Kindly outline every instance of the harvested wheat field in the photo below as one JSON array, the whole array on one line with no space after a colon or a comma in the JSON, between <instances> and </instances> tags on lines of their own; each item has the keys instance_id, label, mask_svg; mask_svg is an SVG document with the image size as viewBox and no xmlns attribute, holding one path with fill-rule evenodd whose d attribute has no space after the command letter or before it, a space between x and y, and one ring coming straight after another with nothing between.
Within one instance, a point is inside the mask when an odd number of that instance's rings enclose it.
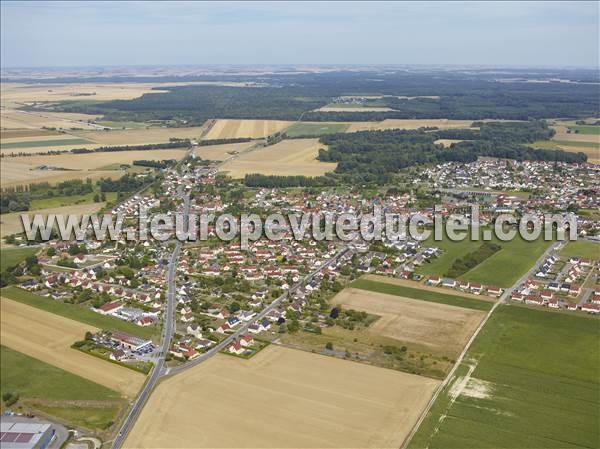
<instances>
[{"instance_id":1,"label":"harvested wheat field","mask_svg":"<svg viewBox=\"0 0 600 449\"><path fill-rule=\"evenodd\" d=\"M380 122L360 122L352 123L346 132L352 132L370 130L403 129L417 129L423 127L437 127L441 129L462 128L470 128L473 122L469 120L432 119L417 119L413 120L395 119L387 119Z\"/></svg>"},{"instance_id":2,"label":"harvested wheat field","mask_svg":"<svg viewBox=\"0 0 600 449\"><path fill-rule=\"evenodd\" d=\"M166 160L171 159L180 160L187 154L187 150L183 149L170 149L166 150L146 150L130 151L108 152L99 152L80 154L38 155L4 158L3 165L18 164L27 165L32 169L41 165L45 165L64 169L75 170L98 170L114 164L131 164L136 160Z\"/></svg>"},{"instance_id":3,"label":"harvested wheat field","mask_svg":"<svg viewBox=\"0 0 600 449\"><path fill-rule=\"evenodd\" d=\"M195 151L195 154L199 157L205 160L210 160L221 161L246 150L256 144L256 142L244 142L242 143L230 144L214 145L198 146Z\"/></svg>"},{"instance_id":4,"label":"harvested wheat field","mask_svg":"<svg viewBox=\"0 0 600 449\"><path fill-rule=\"evenodd\" d=\"M218 119L210 130L204 137L205 140L217 139L240 138L263 138L280 131L292 124L293 122L277 120L246 120Z\"/></svg>"},{"instance_id":5,"label":"harvested wheat field","mask_svg":"<svg viewBox=\"0 0 600 449\"><path fill-rule=\"evenodd\" d=\"M125 100L137 98L147 93L158 93L165 92L165 90L152 90L153 87L168 87L177 83L79 83L57 84L34 84L2 83L2 106L8 106L38 102L79 101L94 101Z\"/></svg>"},{"instance_id":6,"label":"harvested wheat field","mask_svg":"<svg viewBox=\"0 0 600 449\"><path fill-rule=\"evenodd\" d=\"M386 112L393 111L395 110L388 107L366 106L362 106L358 105L350 107L346 106L347 107L341 106L330 105L328 106L324 106L316 110L322 112Z\"/></svg>"},{"instance_id":7,"label":"harvested wheat field","mask_svg":"<svg viewBox=\"0 0 600 449\"><path fill-rule=\"evenodd\" d=\"M168 143L170 138L187 139L199 139L204 129L203 127L194 127L168 128L125 129L120 129L105 131L78 131L72 132L69 134L90 140L102 145L135 145L157 143Z\"/></svg>"},{"instance_id":8,"label":"harvested wheat field","mask_svg":"<svg viewBox=\"0 0 600 449\"><path fill-rule=\"evenodd\" d=\"M125 443L127 448L325 448L399 448L439 383L432 379L280 347L269 346L250 360L245 360L220 354L204 363L164 381L154 391Z\"/></svg>"},{"instance_id":9,"label":"harvested wheat field","mask_svg":"<svg viewBox=\"0 0 600 449\"><path fill-rule=\"evenodd\" d=\"M29 170L30 166L25 164L13 164L2 162L1 177L0 187L8 187L20 185L28 185L32 183L36 183L47 182L53 185L64 181L76 179L85 179L89 178L93 180L104 178L116 179L123 176L125 172L117 170Z\"/></svg>"},{"instance_id":10,"label":"harvested wheat field","mask_svg":"<svg viewBox=\"0 0 600 449\"><path fill-rule=\"evenodd\" d=\"M458 354L462 349L474 331L486 314L482 311L391 295L359 289L346 288L335 296L331 301L332 304L340 304L344 307L380 316L378 320L369 327L369 331L381 335L401 341L410 342L424 345L436 350Z\"/></svg>"},{"instance_id":11,"label":"harvested wheat field","mask_svg":"<svg viewBox=\"0 0 600 449\"><path fill-rule=\"evenodd\" d=\"M134 397L144 381L144 376L140 373L134 371L83 353L70 347L75 341L83 339L86 331L94 332L99 329L5 298L0 300L1 310L1 322L0 333L3 345L45 362L122 393L130 397Z\"/></svg>"},{"instance_id":12,"label":"harvested wheat field","mask_svg":"<svg viewBox=\"0 0 600 449\"><path fill-rule=\"evenodd\" d=\"M90 129L97 129L98 125L89 124L88 122L96 119L101 116L73 113L45 112L34 112L14 110L2 110L0 113L0 127L3 129L40 129L43 127L69 129L75 128Z\"/></svg>"},{"instance_id":13,"label":"harvested wheat field","mask_svg":"<svg viewBox=\"0 0 600 449\"><path fill-rule=\"evenodd\" d=\"M552 139L557 141L566 142L582 142L595 143L600 146L600 135L596 134L585 134L581 133L569 132L569 128L564 125L558 124L552 127L556 132Z\"/></svg>"},{"instance_id":14,"label":"harvested wheat field","mask_svg":"<svg viewBox=\"0 0 600 449\"><path fill-rule=\"evenodd\" d=\"M248 174L257 173L269 175L294 175L319 176L333 171L338 164L321 162L316 159L319 149L325 147L316 139L292 139L282 141L276 144L250 151L226 163L221 167L221 171L226 172L233 178L241 178Z\"/></svg>"},{"instance_id":15,"label":"harvested wheat field","mask_svg":"<svg viewBox=\"0 0 600 449\"><path fill-rule=\"evenodd\" d=\"M153 83L91 83L43 84L3 83L1 87L2 101L2 106L16 106L29 103L42 102L75 101L94 101L127 100L137 98L145 94L165 93L169 87L189 85L218 85L243 87L247 83L239 82L199 81L201 82L175 82Z\"/></svg>"},{"instance_id":16,"label":"harvested wheat field","mask_svg":"<svg viewBox=\"0 0 600 449\"><path fill-rule=\"evenodd\" d=\"M33 214L41 214L45 218L49 214L76 214L79 218L81 214L98 212L105 204L105 202L99 202L101 203L82 204L60 207L34 210L23 212L17 212L0 215L0 239L7 235L24 232L22 223L21 214L27 214L32 220Z\"/></svg>"},{"instance_id":17,"label":"harvested wheat field","mask_svg":"<svg viewBox=\"0 0 600 449\"><path fill-rule=\"evenodd\" d=\"M436 144L440 144L444 146L445 148L449 148L452 144L457 143L463 142L463 140L457 139L439 139L433 142Z\"/></svg>"}]
</instances>

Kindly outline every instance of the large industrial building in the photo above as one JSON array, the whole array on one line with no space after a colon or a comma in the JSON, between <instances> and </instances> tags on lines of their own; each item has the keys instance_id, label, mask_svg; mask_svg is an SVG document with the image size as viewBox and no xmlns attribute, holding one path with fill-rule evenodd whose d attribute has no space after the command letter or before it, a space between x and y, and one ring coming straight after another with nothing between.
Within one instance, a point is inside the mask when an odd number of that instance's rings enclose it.
<instances>
[{"instance_id":1,"label":"large industrial building","mask_svg":"<svg viewBox=\"0 0 600 449\"><path fill-rule=\"evenodd\" d=\"M0 447L3 449L47 449L55 438L55 429L51 423L29 420L25 420L4 415L0 421Z\"/></svg>"}]
</instances>

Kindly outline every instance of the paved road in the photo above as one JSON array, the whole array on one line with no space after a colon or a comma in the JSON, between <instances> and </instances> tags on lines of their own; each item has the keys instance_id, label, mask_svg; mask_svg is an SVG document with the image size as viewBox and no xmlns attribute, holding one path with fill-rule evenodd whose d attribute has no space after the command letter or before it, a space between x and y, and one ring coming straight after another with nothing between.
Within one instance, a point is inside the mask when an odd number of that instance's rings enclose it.
<instances>
[{"instance_id":1,"label":"paved road","mask_svg":"<svg viewBox=\"0 0 600 449\"><path fill-rule=\"evenodd\" d=\"M166 279L167 285L167 305L164 317L163 329L160 348L152 370L128 415L125 419L112 445L114 449L120 448L159 379L163 375L165 358L169 351L173 334L175 329L175 303L176 277L177 265L182 244L180 240L176 240L175 247L169 262ZM190 200L189 195L183 194L180 189L179 193L183 200L183 210L184 222L186 222L190 206Z\"/></svg>"},{"instance_id":2,"label":"paved road","mask_svg":"<svg viewBox=\"0 0 600 449\"><path fill-rule=\"evenodd\" d=\"M403 449L407 447L438 397L443 390L454 378L455 373L462 362L468 350L489 319L500 304L505 304L515 289L517 288L536 272L540 264L544 262L553 252L560 248L563 242L558 242L551 245L538 259L532 267L516 282L509 288L504 291L499 300L495 302L493 306L479 325L465 346L463 350L457 359L454 365L444 380L438 387L409 434L402 445Z\"/></svg>"}]
</instances>

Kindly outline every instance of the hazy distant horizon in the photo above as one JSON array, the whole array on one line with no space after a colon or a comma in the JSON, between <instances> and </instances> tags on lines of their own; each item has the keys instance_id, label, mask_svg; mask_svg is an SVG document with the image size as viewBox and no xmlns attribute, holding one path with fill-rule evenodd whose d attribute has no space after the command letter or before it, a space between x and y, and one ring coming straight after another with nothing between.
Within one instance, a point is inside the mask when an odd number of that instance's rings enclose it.
<instances>
[{"instance_id":1,"label":"hazy distant horizon","mask_svg":"<svg viewBox=\"0 0 600 449\"><path fill-rule=\"evenodd\" d=\"M215 2L164 2L31 2L3 1L1 5L1 65L7 69L111 67L134 66L253 65L397 65L547 68L597 68L599 64L599 4L595 2L370 2Z\"/></svg>"}]
</instances>

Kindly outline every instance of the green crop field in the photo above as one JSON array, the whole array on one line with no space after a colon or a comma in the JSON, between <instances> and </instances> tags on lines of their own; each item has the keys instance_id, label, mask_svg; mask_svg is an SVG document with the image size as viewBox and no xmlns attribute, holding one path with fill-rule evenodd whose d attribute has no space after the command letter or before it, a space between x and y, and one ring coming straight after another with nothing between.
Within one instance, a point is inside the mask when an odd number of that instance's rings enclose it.
<instances>
[{"instance_id":1,"label":"green crop field","mask_svg":"<svg viewBox=\"0 0 600 449\"><path fill-rule=\"evenodd\" d=\"M94 196L99 192L92 192L83 195L59 196L41 199L35 199L31 201L31 210L34 211L38 209L61 207L79 204L90 204L94 203ZM106 192L106 201L115 201L117 197L117 192Z\"/></svg>"},{"instance_id":2,"label":"green crop field","mask_svg":"<svg viewBox=\"0 0 600 449\"><path fill-rule=\"evenodd\" d=\"M561 250L560 255L564 257L576 257L592 259L596 260L600 259L600 242L596 242L581 240L570 242Z\"/></svg>"},{"instance_id":3,"label":"green crop field","mask_svg":"<svg viewBox=\"0 0 600 449\"><path fill-rule=\"evenodd\" d=\"M438 398L410 444L409 448L481 448L492 447L515 448L595 448L600 440L600 408L597 401L600 396L600 353L598 349L600 334L600 321L594 318L556 313L516 306L500 306L479 335L456 373L457 379L449 384ZM473 367L470 378L462 392L459 387Z\"/></svg>"},{"instance_id":4,"label":"green crop field","mask_svg":"<svg viewBox=\"0 0 600 449\"><path fill-rule=\"evenodd\" d=\"M574 125L568 127L573 131L575 131L580 134L596 135L600 135L600 126L592 125Z\"/></svg>"},{"instance_id":5,"label":"green crop field","mask_svg":"<svg viewBox=\"0 0 600 449\"><path fill-rule=\"evenodd\" d=\"M77 145L81 144L94 143L86 139L78 138L73 139L61 139L38 141L28 141L5 143L1 144L1 149L15 149L22 148L45 147L61 146L72 145Z\"/></svg>"},{"instance_id":6,"label":"green crop field","mask_svg":"<svg viewBox=\"0 0 600 449\"><path fill-rule=\"evenodd\" d=\"M43 297L19 288L12 286L4 288L0 291L1 296L10 299L77 321L91 325L101 329L123 331L141 337L151 339L156 330L153 326L144 327L116 318L99 314L91 310L85 305L75 305L69 304Z\"/></svg>"},{"instance_id":7,"label":"green crop field","mask_svg":"<svg viewBox=\"0 0 600 449\"><path fill-rule=\"evenodd\" d=\"M502 287L509 287L515 282L530 268L543 253L551 243L540 238L532 243L519 238L504 242L493 237L491 242L500 245L502 249L466 273L458 278L464 280ZM471 241L468 237L461 241L453 241L445 237L440 241L434 241L433 236L424 243L425 246L437 247L443 250L442 254L438 257L418 268L417 272L420 274L444 276L451 266L454 260L474 251L480 247L483 241Z\"/></svg>"},{"instance_id":8,"label":"green crop field","mask_svg":"<svg viewBox=\"0 0 600 449\"><path fill-rule=\"evenodd\" d=\"M298 137L302 136L311 137L316 137L327 134L342 133L348 128L348 124L342 123L307 123L299 122L286 129L285 132L289 137Z\"/></svg>"},{"instance_id":9,"label":"green crop field","mask_svg":"<svg viewBox=\"0 0 600 449\"><path fill-rule=\"evenodd\" d=\"M469 299L464 297L423 289L414 288L400 285L395 285L387 283L374 281L366 279L359 279L352 282L349 286L355 288L387 294L399 296L439 303L467 308L485 311L491 309L493 303L488 301L473 299Z\"/></svg>"},{"instance_id":10,"label":"green crop field","mask_svg":"<svg viewBox=\"0 0 600 449\"><path fill-rule=\"evenodd\" d=\"M6 347L0 345L0 390L2 394L8 393L18 394L20 403L61 419L72 425L81 426L92 429L104 429L114 422L123 402L121 396L116 392L100 385ZM94 406L83 406L74 401L93 401Z\"/></svg>"},{"instance_id":11,"label":"green crop field","mask_svg":"<svg viewBox=\"0 0 600 449\"><path fill-rule=\"evenodd\" d=\"M25 260L27 256L35 254L40 249L36 247L17 247L15 248L4 248L0 249L0 271L3 271L10 267L14 266Z\"/></svg>"}]
</instances>

